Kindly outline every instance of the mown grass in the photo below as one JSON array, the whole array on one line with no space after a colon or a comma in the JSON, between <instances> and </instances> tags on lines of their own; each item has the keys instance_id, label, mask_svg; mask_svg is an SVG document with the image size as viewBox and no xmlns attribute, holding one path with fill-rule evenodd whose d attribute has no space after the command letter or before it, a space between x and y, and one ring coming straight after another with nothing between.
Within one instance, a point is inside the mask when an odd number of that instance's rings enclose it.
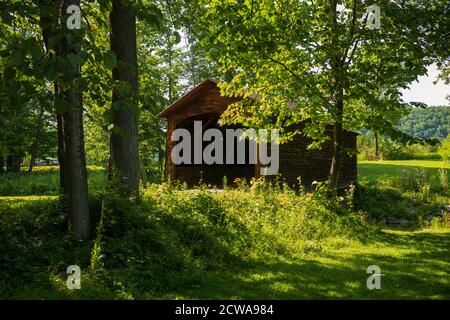
<instances>
[{"instance_id":1,"label":"mown grass","mask_svg":"<svg viewBox=\"0 0 450 320\"><path fill-rule=\"evenodd\" d=\"M450 245L450 230L446 229L416 231L384 230L376 239L369 242L363 242L340 238L334 238L316 253L310 253L298 256L280 256L273 259L253 261L251 268L237 273L233 271L208 273L204 286L190 289L178 295L170 294L166 298L203 299L369 299L450 299L450 259L448 253ZM368 290L366 285L367 275L366 270L369 265L378 265L384 275L381 282L381 290Z\"/></svg>"},{"instance_id":2,"label":"mown grass","mask_svg":"<svg viewBox=\"0 0 450 320\"><path fill-rule=\"evenodd\" d=\"M388 299L450 299L450 229L437 223L427 223L423 218L449 201L448 192L440 189L438 184L429 190L402 190L395 184L399 172L390 168L396 164L362 163L360 174L362 178L378 175L378 179L368 179L342 204L341 200L330 200L321 192L299 194L289 189L267 188L259 181L247 186L221 192L211 192L204 189L188 190L169 184L152 184L142 188L142 204L138 207L104 190L104 172L95 169L91 175L91 213L96 224L102 215L102 225L91 241L74 241L67 232L67 218L59 206L56 189L49 189L47 194L36 195L34 189L29 187L34 175L45 181L53 181L58 172L43 171L18 181L20 193L0 197L0 297L25 299L152 299L156 298L221 299L311 299ZM415 224L409 229L384 229L373 221L387 215L408 217ZM82 269L82 290L66 289L66 267L76 264ZM379 265L383 274L381 290L368 290L366 268L371 265ZM439 164L429 164L427 160L423 165L439 168ZM6 189L1 180L0 191ZM387 176L382 175L384 165Z\"/></svg>"},{"instance_id":3,"label":"mown grass","mask_svg":"<svg viewBox=\"0 0 450 320\"><path fill-rule=\"evenodd\" d=\"M438 184L437 180L438 170L441 168L447 169L448 176L450 177L450 163L444 161L434 160L396 160L388 161L382 160L384 161L358 161L358 181L361 183L371 183L393 181L401 174L403 168L420 168L424 169L433 184Z\"/></svg>"}]
</instances>

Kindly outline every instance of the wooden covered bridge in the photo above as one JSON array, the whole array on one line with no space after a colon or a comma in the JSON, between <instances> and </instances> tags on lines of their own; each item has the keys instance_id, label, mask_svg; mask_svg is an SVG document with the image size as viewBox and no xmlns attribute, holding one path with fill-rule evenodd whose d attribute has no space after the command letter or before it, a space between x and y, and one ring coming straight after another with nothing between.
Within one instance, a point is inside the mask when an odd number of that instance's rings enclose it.
<instances>
[{"instance_id":1,"label":"wooden covered bridge","mask_svg":"<svg viewBox=\"0 0 450 320\"><path fill-rule=\"evenodd\" d=\"M222 96L215 80L207 79L193 89L160 113L159 117L167 119L167 171L172 180L186 182L190 185L198 184L200 180L206 183L220 187L225 175L230 183L237 178L243 178L248 179L260 176L260 167L259 162L252 164L247 157L244 164L196 164L174 164L170 156L173 148L176 144L171 138L173 131L178 128L183 128L193 132L194 121L202 121L202 129L215 128L222 130L231 127L223 127L218 125L218 121L221 115L230 104L240 99ZM323 181L327 180L332 157L332 143L330 139L323 143L321 150L308 150L307 147L311 140L298 134L293 140L279 146L279 173L282 179L292 186L298 184L298 177L301 177L302 184L309 187L313 181ZM342 165L339 182L339 188L344 188L357 180L357 163L356 156L351 156L345 153L342 160ZM343 139L345 148L356 149L356 142L357 132L344 131ZM333 126L329 125L326 130L328 135L332 134Z\"/></svg>"}]
</instances>

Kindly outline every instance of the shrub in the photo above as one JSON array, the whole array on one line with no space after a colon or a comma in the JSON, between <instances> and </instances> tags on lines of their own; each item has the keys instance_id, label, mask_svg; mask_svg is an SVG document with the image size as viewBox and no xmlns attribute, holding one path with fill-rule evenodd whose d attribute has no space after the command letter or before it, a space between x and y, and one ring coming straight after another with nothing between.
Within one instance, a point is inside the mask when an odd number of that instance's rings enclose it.
<instances>
[{"instance_id":1,"label":"shrub","mask_svg":"<svg viewBox=\"0 0 450 320\"><path fill-rule=\"evenodd\" d=\"M428 180L425 169L421 168L404 168L400 170L398 177L396 181L399 187L403 190L419 191L424 185L428 184Z\"/></svg>"},{"instance_id":2,"label":"shrub","mask_svg":"<svg viewBox=\"0 0 450 320\"><path fill-rule=\"evenodd\" d=\"M441 188L444 192L448 190L449 188L449 183L447 170L443 168L439 169L439 175L438 173L439 183Z\"/></svg>"},{"instance_id":3,"label":"shrub","mask_svg":"<svg viewBox=\"0 0 450 320\"><path fill-rule=\"evenodd\" d=\"M447 227L450 227L450 212L444 212L442 218L442 224Z\"/></svg>"},{"instance_id":4,"label":"shrub","mask_svg":"<svg viewBox=\"0 0 450 320\"><path fill-rule=\"evenodd\" d=\"M450 162L450 135L445 139L443 140L440 147L438 152L444 161Z\"/></svg>"}]
</instances>

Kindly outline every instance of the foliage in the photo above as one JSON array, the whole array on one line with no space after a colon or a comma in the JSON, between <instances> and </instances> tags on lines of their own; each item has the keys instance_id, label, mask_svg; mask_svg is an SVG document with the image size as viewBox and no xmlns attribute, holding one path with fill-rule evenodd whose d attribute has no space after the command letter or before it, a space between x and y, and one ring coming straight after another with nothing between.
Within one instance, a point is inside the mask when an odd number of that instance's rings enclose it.
<instances>
[{"instance_id":1,"label":"foliage","mask_svg":"<svg viewBox=\"0 0 450 320\"><path fill-rule=\"evenodd\" d=\"M274 4L269 1L248 1L232 2L213 1L203 19L206 23L205 41L212 47L211 56L220 63L223 72L234 74L234 79L222 85L223 92L229 95L240 95L245 87L247 94L259 96L255 103L240 102L229 108L223 120L258 127L276 127L282 130L292 124L307 119L311 120L303 131L313 139L323 139L325 125L331 121L343 122L345 127L352 129L359 127L374 128L403 141L406 137L395 129L391 120L409 108L401 99L398 89L407 85L426 71L425 67L431 60L426 43L433 42L442 30L431 28L433 16L438 15L446 8L443 2L425 1L419 4L415 1L384 1L377 3L382 9L383 28L376 30L368 30L365 25L365 8L370 4L365 1L341 1L335 17L330 1L286 1ZM346 92L342 97L345 106L342 120L334 101L339 95L337 86ZM401 46L388 40L393 38L401 39Z\"/></svg>"},{"instance_id":2,"label":"foliage","mask_svg":"<svg viewBox=\"0 0 450 320\"><path fill-rule=\"evenodd\" d=\"M399 129L404 132L412 136L422 139L445 139L450 133L450 106L438 106L434 107L430 107L418 109L413 109L411 113L401 119L399 123Z\"/></svg>"},{"instance_id":3,"label":"foliage","mask_svg":"<svg viewBox=\"0 0 450 320\"><path fill-rule=\"evenodd\" d=\"M440 187L441 187L443 191L445 191L449 190L449 173L446 169L442 168L440 168L439 171L439 179Z\"/></svg>"},{"instance_id":4,"label":"foliage","mask_svg":"<svg viewBox=\"0 0 450 320\"><path fill-rule=\"evenodd\" d=\"M419 160L441 160L441 156L437 152L437 146L425 144L403 144L395 141L387 137L379 137L378 141L379 153L379 158L385 160L410 160L414 159ZM357 137L357 144L359 153L358 158L362 160L371 160L375 158L375 143L373 133L369 131L367 131Z\"/></svg>"},{"instance_id":5,"label":"foliage","mask_svg":"<svg viewBox=\"0 0 450 320\"><path fill-rule=\"evenodd\" d=\"M399 173L397 182L399 187L403 190L419 191L423 187L427 184L427 180L426 171L422 168L405 168L407 169L402 169Z\"/></svg>"},{"instance_id":6,"label":"foliage","mask_svg":"<svg viewBox=\"0 0 450 320\"><path fill-rule=\"evenodd\" d=\"M450 135L445 139L443 140L439 149L439 153L443 160L450 162Z\"/></svg>"},{"instance_id":7,"label":"foliage","mask_svg":"<svg viewBox=\"0 0 450 320\"><path fill-rule=\"evenodd\" d=\"M355 206L378 220L388 216L406 219L416 225L427 226L427 217L441 211L442 207L449 202L448 181L450 177L449 166L444 169L442 161L424 161L411 160L407 161L380 161L359 163L359 180L361 187L356 194ZM444 186L442 181L447 181Z\"/></svg>"},{"instance_id":8,"label":"foliage","mask_svg":"<svg viewBox=\"0 0 450 320\"><path fill-rule=\"evenodd\" d=\"M190 191L177 184L150 184L142 188L142 205L138 206L119 196L115 188L107 188L104 179L101 188L92 189L90 209L98 226L96 236L92 241L73 241L66 233L67 218L60 210L56 196L26 196L0 197L0 241L4 244L0 248L0 296L4 298L100 298L113 299L194 297L336 297L336 286L341 288L339 297L353 296L366 297L369 291L343 285L352 273L346 269L365 270L368 261L360 257L375 251L390 262L383 267L392 274L404 272L413 261L408 255L420 246L436 257L433 264L423 262L423 267L432 272L437 268L446 268L448 262L440 250L448 246L447 233L441 228L430 231L381 233L372 221L391 215L408 218L420 226L428 214L435 212L449 198L438 194L440 189L427 175L426 182L432 186L431 190L401 191L395 182L389 182L380 172L373 176L363 163L362 173L373 180L369 183L361 177L363 188L356 189L354 198L331 200L322 189L314 193L296 192L284 186L267 186L263 180L255 180L250 184L241 184L238 190L230 188L222 192L208 191L204 185ZM67 265L78 264L82 271L82 290L66 290L65 283ZM409 279L405 282L412 297L426 296L443 297L437 293L437 289L425 291ZM298 272L312 281L307 290L286 290L299 281ZM38 179L42 175L58 177L54 168L37 167L37 172L27 177ZM390 291L393 297L403 296L404 292L394 287ZM391 172L385 164L385 170L395 181L396 171ZM336 264L329 261L341 261L345 267L343 272ZM435 284L445 290L447 286L439 281ZM313 286L324 285L320 294ZM422 279L423 275L412 272L412 276ZM383 162L375 162L373 166L383 167ZM90 177L95 172L101 168L92 167ZM417 255L414 255L414 268L417 268ZM437 245L433 233L440 239ZM314 277L319 272L321 277Z\"/></svg>"}]
</instances>

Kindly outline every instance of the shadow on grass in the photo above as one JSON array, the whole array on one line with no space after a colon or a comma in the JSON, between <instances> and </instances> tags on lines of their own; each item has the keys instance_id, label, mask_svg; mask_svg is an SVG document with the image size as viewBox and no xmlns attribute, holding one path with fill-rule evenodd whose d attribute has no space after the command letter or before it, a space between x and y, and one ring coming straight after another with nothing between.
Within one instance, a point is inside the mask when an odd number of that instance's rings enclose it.
<instances>
[{"instance_id":1,"label":"shadow on grass","mask_svg":"<svg viewBox=\"0 0 450 320\"><path fill-rule=\"evenodd\" d=\"M446 299L450 298L450 280L448 275L450 262L449 254L450 242L450 232L440 234L435 233L393 234L383 233L370 242L379 244L396 249L409 249L408 253L393 255L387 255L374 247L373 252L362 252L348 255L338 252L326 252L318 258L314 257L302 259L287 259L268 262L257 260L251 262L252 267L242 272L230 272L223 274L205 274L205 284L195 290L179 292L183 297L198 299L344 299ZM366 271L369 265L378 265L383 273L381 290L369 290L366 285L368 275Z\"/></svg>"},{"instance_id":2,"label":"shadow on grass","mask_svg":"<svg viewBox=\"0 0 450 320\"><path fill-rule=\"evenodd\" d=\"M273 255L266 259L259 258L235 259L229 245L235 236L250 231L236 221L230 221L231 231L221 227L221 211L202 212L202 218L195 222L182 207L177 214L165 216L150 204L147 209L154 217L150 220L131 220L121 231L105 241L106 264L109 269L108 280L101 275L83 280L81 290L72 293L64 289L65 285L54 278L65 279L65 271L68 265L77 264L87 271L92 243L79 244L67 237L65 216L55 211L55 200L46 202L42 200L16 211L4 208L0 215L0 268L2 272L0 276L0 298L92 298L99 299L128 297L121 292L130 293L134 298L175 297L210 299L324 299L445 298L450 298L450 282L448 273L450 268L450 232L384 232L367 239L364 244L355 241L344 244L338 248L329 248L317 254L293 257L287 252ZM366 270L369 265L379 265L383 274L381 290L368 290L366 286L367 275ZM204 197L197 199L198 209L207 206L213 208L217 200ZM8 278L7 288L2 281L2 277ZM115 283L123 283L122 288Z\"/></svg>"}]
</instances>

